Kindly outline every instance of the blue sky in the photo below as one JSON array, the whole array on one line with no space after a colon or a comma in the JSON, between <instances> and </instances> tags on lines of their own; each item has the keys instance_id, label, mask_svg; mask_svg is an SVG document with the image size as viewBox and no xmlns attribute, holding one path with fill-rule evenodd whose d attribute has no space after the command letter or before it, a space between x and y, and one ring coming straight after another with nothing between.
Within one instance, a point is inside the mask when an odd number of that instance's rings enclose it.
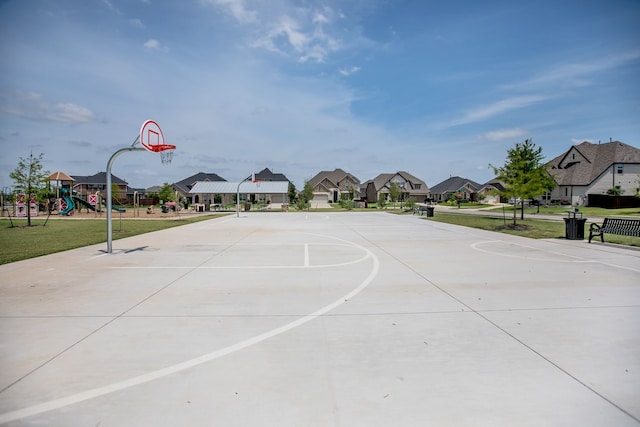
<instances>
[{"instance_id":1,"label":"blue sky","mask_svg":"<svg viewBox=\"0 0 640 427\"><path fill-rule=\"evenodd\" d=\"M525 1L252 0L17 0L0 2L0 186L12 186L9 176L19 158L43 152L45 169L87 176L104 170L111 153L132 143L145 119L153 119L162 127L166 142L178 145L171 166L161 166L158 154L132 152L117 158L112 172L136 188L178 181L200 171L216 173L233 182L265 168L287 175L299 188L319 171L341 167L364 181L382 173L406 170L432 186L454 174L484 183L493 177L488 164L503 165L507 149L531 137L549 160L567 150L573 143L617 140L640 147L640 4L639 0Z\"/></svg>"}]
</instances>

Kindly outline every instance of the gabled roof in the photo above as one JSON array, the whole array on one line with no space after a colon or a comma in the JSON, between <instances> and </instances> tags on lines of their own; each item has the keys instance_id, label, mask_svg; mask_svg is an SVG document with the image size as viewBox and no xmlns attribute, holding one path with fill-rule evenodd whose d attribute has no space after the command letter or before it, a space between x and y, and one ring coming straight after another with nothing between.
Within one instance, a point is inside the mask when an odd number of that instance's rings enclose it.
<instances>
[{"instance_id":1,"label":"gabled roof","mask_svg":"<svg viewBox=\"0 0 640 427\"><path fill-rule=\"evenodd\" d=\"M481 190L490 187L492 187L500 191L506 190L505 189L504 183L497 178L493 178L493 179L487 182L482 186Z\"/></svg>"},{"instance_id":2,"label":"gabled roof","mask_svg":"<svg viewBox=\"0 0 640 427\"><path fill-rule=\"evenodd\" d=\"M258 182L244 181L240 183L223 181L223 182L201 181L194 184L189 193L194 194L236 194L238 191L243 194L285 194L288 190L288 182L284 181L264 182Z\"/></svg>"},{"instance_id":3,"label":"gabled roof","mask_svg":"<svg viewBox=\"0 0 640 427\"><path fill-rule=\"evenodd\" d=\"M451 177L442 182L431 187L431 194L442 194L452 192L456 192L462 188L468 185L472 186L475 191L479 190L483 186L476 182L466 178L455 176L456 177Z\"/></svg>"},{"instance_id":4,"label":"gabled roof","mask_svg":"<svg viewBox=\"0 0 640 427\"><path fill-rule=\"evenodd\" d=\"M182 180L173 184L174 187L186 195L189 191L194 184L199 181L226 181L225 179L214 173L208 173L200 172L196 174Z\"/></svg>"},{"instance_id":5,"label":"gabled roof","mask_svg":"<svg viewBox=\"0 0 640 427\"><path fill-rule=\"evenodd\" d=\"M409 183L410 187L404 189L411 194L423 194L425 195L429 193L429 189L426 183L418 178L407 172L403 171L399 171L395 173L382 173L372 180L369 180L361 185L366 188L369 183L373 182L373 183L377 192L386 187L388 188L388 184L397 176ZM420 184L420 189L415 189L415 184Z\"/></svg>"},{"instance_id":6,"label":"gabled roof","mask_svg":"<svg viewBox=\"0 0 640 427\"><path fill-rule=\"evenodd\" d=\"M353 175L337 167L334 171L321 171L308 181L314 188L323 181L327 180L334 185L334 188L338 188L341 186L338 184L346 178L350 178L350 180L357 184L360 184L360 180Z\"/></svg>"},{"instance_id":7,"label":"gabled roof","mask_svg":"<svg viewBox=\"0 0 640 427\"><path fill-rule=\"evenodd\" d=\"M618 141L601 144L593 144L585 141L577 146L573 146L566 152L547 163L547 170L553 177L558 185L589 185L599 176L614 164L623 163L631 163L640 164L640 149L631 146Z\"/></svg>"},{"instance_id":8,"label":"gabled roof","mask_svg":"<svg viewBox=\"0 0 640 427\"><path fill-rule=\"evenodd\" d=\"M83 176L73 175L72 178L76 181L74 185L89 184L97 184L106 185L107 179L106 172L100 172L96 174L91 176ZM112 184L123 185L128 185L128 183L112 174L111 177Z\"/></svg>"},{"instance_id":9,"label":"gabled roof","mask_svg":"<svg viewBox=\"0 0 640 427\"><path fill-rule=\"evenodd\" d=\"M255 174L256 180L269 182L267 181L284 182L289 182L288 178L284 174L280 173L273 173L270 169L266 168L261 171Z\"/></svg>"}]
</instances>

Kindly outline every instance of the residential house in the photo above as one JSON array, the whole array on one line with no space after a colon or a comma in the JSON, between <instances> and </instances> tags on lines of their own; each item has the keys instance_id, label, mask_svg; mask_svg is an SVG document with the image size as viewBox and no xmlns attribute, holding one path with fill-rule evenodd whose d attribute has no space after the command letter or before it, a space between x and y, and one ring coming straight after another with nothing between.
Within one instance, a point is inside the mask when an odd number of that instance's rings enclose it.
<instances>
[{"instance_id":1,"label":"residential house","mask_svg":"<svg viewBox=\"0 0 640 427\"><path fill-rule=\"evenodd\" d=\"M442 182L431 187L430 190L431 198L436 202L441 202L446 201L453 197L459 198L461 202L478 201L479 197L478 191L484 186L472 180L463 177L455 176L456 177L451 177Z\"/></svg>"},{"instance_id":2,"label":"residential house","mask_svg":"<svg viewBox=\"0 0 640 427\"><path fill-rule=\"evenodd\" d=\"M312 204L323 202L336 203L342 199L353 199L360 196L360 180L353 175L339 168L332 171L321 171L308 181L313 188L313 199Z\"/></svg>"},{"instance_id":3,"label":"residential house","mask_svg":"<svg viewBox=\"0 0 640 427\"><path fill-rule=\"evenodd\" d=\"M557 183L557 187L549 193L543 196L543 200L558 201L576 206L594 204L589 202L589 196L601 197L607 194L612 190L627 196L633 196L637 192L640 185L640 149L631 146L618 141L614 141L602 144L594 144L586 141L580 144L572 146L569 150L547 163L547 170Z\"/></svg>"},{"instance_id":4,"label":"residential house","mask_svg":"<svg viewBox=\"0 0 640 427\"><path fill-rule=\"evenodd\" d=\"M215 194L191 194L190 191L197 181L226 181L225 179L214 173L208 173L200 172L196 174L172 184L172 188L177 191L179 200L186 200L188 204L201 203L205 203L209 204L214 203ZM230 201L223 201L226 203L231 202Z\"/></svg>"},{"instance_id":5,"label":"residential house","mask_svg":"<svg viewBox=\"0 0 640 427\"><path fill-rule=\"evenodd\" d=\"M478 201L482 201L484 203L493 204L497 204L501 202L507 202L506 198L502 199L499 193L505 189L504 183L495 178L486 183L477 191L478 197Z\"/></svg>"},{"instance_id":6,"label":"residential house","mask_svg":"<svg viewBox=\"0 0 640 427\"><path fill-rule=\"evenodd\" d=\"M422 203L429 199L430 193L429 188L425 182L405 171L399 171L395 173L384 173L379 175L375 178L367 181L361 184L361 197L369 203L376 203L382 195L388 197L391 183L396 183L401 190L401 200L413 199L415 202Z\"/></svg>"},{"instance_id":7,"label":"residential house","mask_svg":"<svg viewBox=\"0 0 640 427\"><path fill-rule=\"evenodd\" d=\"M288 203L287 193L282 193L266 194L262 193L248 194L248 199L253 203L265 203L272 204L270 203L284 204ZM266 168L261 171L254 174L255 180L258 182L283 182L290 183L289 179L282 173L274 173L268 168Z\"/></svg>"},{"instance_id":8,"label":"residential house","mask_svg":"<svg viewBox=\"0 0 640 427\"><path fill-rule=\"evenodd\" d=\"M89 194L94 194L99 191L103 198L106 197L107 192L106 187L107 177L106 172L100 172L91 176L83 176L75 175L71 177L76 181L73 184L73 189L77 195L87 201ZM112 188L112 197L117 201L121 203L126 203L127 199L128 183L112 174L111 176Z\"/></svg>"}]
</instances>

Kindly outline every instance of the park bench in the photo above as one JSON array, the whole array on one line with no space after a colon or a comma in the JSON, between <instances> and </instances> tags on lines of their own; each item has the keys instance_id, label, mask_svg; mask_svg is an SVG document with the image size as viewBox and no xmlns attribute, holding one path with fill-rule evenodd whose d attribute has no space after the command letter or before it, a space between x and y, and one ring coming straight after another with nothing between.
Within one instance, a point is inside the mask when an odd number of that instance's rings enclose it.
<instances>
[{"instance_id":1,"label":"park bench","mask_svg":"<svg viewBox=\"0 0 640 427\"><path fill-rule=\"evenodd\" d=\"M601 242L605 242L603 236L605 233L612 234L640 237L640 219L614 218L605 218L601 226L593 222L590 226L589 243L591 243L592 238L595 237L600 236Z\"/></svg>"}]
</instances>

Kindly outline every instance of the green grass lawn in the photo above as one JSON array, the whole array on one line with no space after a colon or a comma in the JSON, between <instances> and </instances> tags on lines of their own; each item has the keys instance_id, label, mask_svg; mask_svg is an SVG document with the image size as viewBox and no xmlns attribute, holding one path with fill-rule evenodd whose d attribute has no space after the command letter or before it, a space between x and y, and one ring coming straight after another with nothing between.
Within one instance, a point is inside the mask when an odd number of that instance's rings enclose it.
<instances>
[{"instance_id":1,"label":"green grass lawn","mask_svg":"<svg viewBox=\"0 0 640 427\"><path fill-rule=\"evenodd\" d=\"M579 212L586 217L601 217L640 217L640 208L609 209L594 207L579 207ZM539 211L538 212L538 207L533 206L531 207L525 207L525 216L538 214L567 216L567 211L573 209L571 206L540 206ZM505 206L503 211L513 213L513 206ZM502 211L503 207L497 207L489 211ZM518 213L522 210L518 207Z\"/></svg>"},{"instance_id":2,"label":"green grass lawn","mask_svg":"<svg viewBox=\"0 0 640 427\"><path fill-rule=\"evenodd\" d=\"M10 220L3 218L0 222L0 264L4 264L90 245L106 242L106 219L51 219L43 226L45 219L32 219L32 227L27 227L27 219L12 219L15 227L11 228ZM114 240L219 217L226 214L214 214L187 218L159 220L113 219L112 239Z\"/></svg>"},{"instance_id":3,"label":"green grass lawn","mask_svg":"<svg viewBox=\"0 0 640 427\"><path fill-rule=\"evenodd\" d=\"M521 226L514 229L510 227L512 219L507 217L506 221L502 218L438 212L432 217L427 219L431 221L441 222L499 232L537 239L554 238L565 238L565 225L564 221L552 220L545 220L537 219L525 216L524 220L517 219L517 224ZM605 234L605 242L640 247L640 237L611 235ZM585 227L585 238L588 238L589 233L588 224Z\"/></svg>"}]
</instances>

